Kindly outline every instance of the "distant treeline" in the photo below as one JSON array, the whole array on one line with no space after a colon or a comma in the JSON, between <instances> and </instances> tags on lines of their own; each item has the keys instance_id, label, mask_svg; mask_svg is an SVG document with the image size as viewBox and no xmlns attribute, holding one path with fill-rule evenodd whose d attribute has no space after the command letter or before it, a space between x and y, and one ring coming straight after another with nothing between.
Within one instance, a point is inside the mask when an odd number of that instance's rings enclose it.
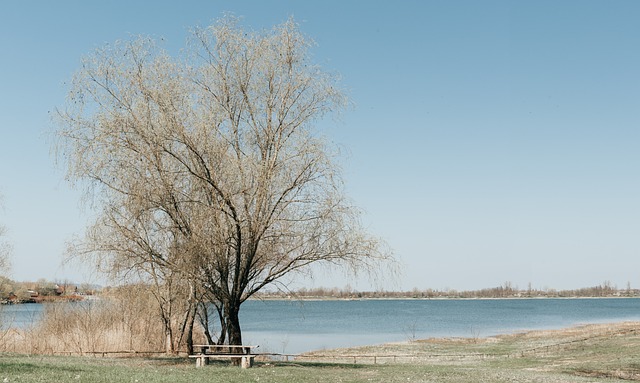
<instances>
[{"instance_id":1,"label":"distant treeline","mask_svg":"<svg viewBox=\"0 0 640 383\"><path fill-rule=\"evenodd\" d=\"M263 291L256 298L263 299L377 299L393 298L416 299L458 298L462 299L485 298L544 298L629 297L640 297L640 289L631 288L629 283L626 288L621 289L607 281L600 285L572 290L559 290L551 288L537 289L529 286L524 290L508 282L496 287L475 290L435 289L428 289L422 290L415 288L409 291L391 291L387 290L365 291L358 291L349 286L329 288L322 287L283 291ZM0 303L15 303L38 302L60 299L80 299L87 295L101 294L110 289L88 284L77 284L67 281L48 281L41 279L35 282L17 282L0 275Z\"/></svg>"},{"instance_id":2,"label":"distant treeline","mask_svg":"<svg viewBox=\"0 0 640 383\"><path fill-rule=\"evenodd\" d=\"M422 290L416 288L410 291L356 291L347 286L341 289L337 288L302 288L296 291L280 292L264 292L259 296L264 299L275 298L322 299L376 299L395 298L418 299L457 298L462 299L485 298L569 298L574 297L578 298L595 297L640 297L640 289L633 289L629 286L625 289L619 289L608 282L598 286L582 288L574 290L536 289L529 287L525 289L519 289L508 282L503 285L496 287L477 290L469 290L461 291L449 289L445 290L430 289Z\"/></svg>"}]
</instances>

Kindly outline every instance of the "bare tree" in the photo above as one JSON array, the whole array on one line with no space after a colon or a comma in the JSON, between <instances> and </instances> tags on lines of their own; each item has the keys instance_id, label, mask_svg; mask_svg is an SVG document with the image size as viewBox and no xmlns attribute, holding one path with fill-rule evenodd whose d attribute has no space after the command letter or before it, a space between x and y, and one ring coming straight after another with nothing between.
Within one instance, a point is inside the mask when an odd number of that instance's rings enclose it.
<instances>
[{"instance_id":1,"label":"bare tree","mask_svg":"<svg viewBox=\"0 0 640 383\"><path fill-rule=\"evenodd\" d=\"M10 257L12 248L8 241L6 241L6 232L7 234L6 228L2 225L0 225L0 273L5 274L8 272L11 266L11 262ZM0 194L0 212L2 209L2 197Z\"/></svg>"},{"instance_id":2,"label":"bare tree","mask_svg":"<svg viewBox=\"0 0 640 383\"><path fill-rule=\"evenodd\" d=\"M313 125L327 114L341 109L346 103L335 76L325 73L309 59L310 42L301 34L293 20L264 32L245 31L234 18L224 18L212 27L194 30L186 59L176 61L147 38L106 46L85 59L74 79L66 109L60 111L59 152L66 162L69 180L88 184L103 211L85 240L83 251L99 255L100 265L111 272L152 266L172 270L193 282L216 300L229 344L242 344L239 312L241 303L263 288L294 272L309 270L308 266L319 262L349 266L353 270L373 270L393 257L378 240L365 233L359 221L359 212L345 196L335 148L330 147Z\"/></svg>"}]
</instances>

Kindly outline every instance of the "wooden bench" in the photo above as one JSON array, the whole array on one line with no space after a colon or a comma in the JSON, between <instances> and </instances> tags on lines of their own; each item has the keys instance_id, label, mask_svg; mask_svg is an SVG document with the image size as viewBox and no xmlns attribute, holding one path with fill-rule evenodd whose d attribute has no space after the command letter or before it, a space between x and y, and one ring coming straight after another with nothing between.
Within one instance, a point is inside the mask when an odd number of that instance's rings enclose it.
<instances>
[{"instance_id":1,"label":"wooden bench","mask_svg":"<svg viewBox=\"0 0 640 383\"><path fill-rule=\"evenodd\" d=\"M257 346L229 345L194 345L194 349L199 348L200 352L193 355L189 355L190 358L196 358L196 367L201 367L208 364L209 359L241 359L241 368L249 368L253 366L254 358L258 355L251 353L252 349L259 347Z\"/></svg>"}]
</instances>

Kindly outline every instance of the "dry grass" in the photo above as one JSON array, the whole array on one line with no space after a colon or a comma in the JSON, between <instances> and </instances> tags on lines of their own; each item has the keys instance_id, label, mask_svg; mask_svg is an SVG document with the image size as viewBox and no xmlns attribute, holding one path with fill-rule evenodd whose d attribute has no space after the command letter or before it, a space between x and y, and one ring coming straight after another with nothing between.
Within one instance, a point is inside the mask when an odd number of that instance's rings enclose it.
<instances>
[{"instance_id":1,"label":"dry grass","mask_svg":"<svg viewBox=\"0 0 640 383\"><path fill-rule=\"evenodd\" d=\"M42 319L27 328L17 329L7 326L0 330L0 352L9 352L32 355L74 355L124 353L159 353L165 350L164 328L158 314L158 307L151 298L139 295L134 299L124 299L115 297L83 302L45 303Z\"/></svg>"},{"instance_id":2,"label":"dry grass","mask_svg":"<svg viewBox=\"0 0 640 383\"><path fill-rule=\"evenodd\" d=\"M547 381L562 382L585 381L601 381L605 379L640 381L640 322L626 322L625 323L588 325L560 330L536 331L485 338L461 338L429 339L410 342L334 350L306 354L304 360L366 364L407 364L439 369L472 369L481 375L494 376L507 374L517 381L514 377L519 376L526 381Z\"/></svg>"},{"instance_id":3,"label":"dry grass","mask_svg":"<svg viewBox=\"0 0 640 383\"><path fill-rule=\"evenodd\" d=\"M136 302L124 302L116 300L103 299L91 302L65 303L45 303L43 320L31 327L24 329L6 329L0 343L1 351L28 354L80 354L136 350L162 350L162 329L159 322L144 314L147 310L135 306Z\"/></svg>"}]
</instances>

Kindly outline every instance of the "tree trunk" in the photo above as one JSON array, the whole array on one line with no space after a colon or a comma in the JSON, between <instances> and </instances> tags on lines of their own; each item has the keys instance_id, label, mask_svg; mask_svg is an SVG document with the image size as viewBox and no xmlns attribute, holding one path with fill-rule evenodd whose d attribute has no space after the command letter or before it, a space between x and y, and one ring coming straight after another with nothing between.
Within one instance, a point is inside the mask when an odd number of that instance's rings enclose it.
<instances>
[{"instance_id":1,"label":"tree trunk","mask_svg":"<svg viewBox=\"0 0 640 383\"><path fill-rule=\"evenodd\" d=\"M225 312L225 319L227 327L227 330L229 345L242 345L242 340L240 324L239 319L239 307L240 305L234 302L225 304L224 308ZM240 358L234 358L232 361L233 365L237 366L240 365ZM231 352L241 353L243 351L240 349L235 349Z\"/></svg>"},{"instance_id":2,"label":"tree trunk","mask_svg":"<svg viewBox=\"0 0 640 383\"><path fill-rule=\"evenodd\" d=\"M174 354L175 348L174 341L174 337L171 324L170 314L167 314L161 305L160 310L160 315L162 320L165 340L164 349L165 347L165 353L168 355Z\"/></svg>"},{"instance_id":3,"label":"tree trunk","mask_svg":"<svg viewBox=\"0 0 640 383\"><path fill-rule=\"evenodd\" d=\"M223 307L224 307L222 303L215 303L216 310L218 314L221 328L220 329L220 334L218 338L217 344L225 344L227 333L227 322L225 318Z\"/></svg>"},{"instance_id":4,"label":"tree trunk","mask_svg":"<svg viewBox=\"0 0 640 383\"><path fill-rule=\"evenodd\" d=\"M197 309L196 313L198 317L200 325L203 327L203 331L208 345L214 344L211 333L210 328L209 314L209 310L205 301L201 301L198 305L198 309Z\"/></svg>"},{"instance_id":5,"label":"tree trunk","mask_svg":"<svg viewBox=\"0 0 640 383\"><path fill-rule=\"evenodd\" d=\"M193 331L195 319L195 312L197 309L197 305L194 309L193 313L190 317L189 323L188 323L186 331L187 331L186 337L186 341L187 351L189 355L193 354L194 349L193 344Z\"/></svg>"},{"instance_id":6,"label":"tree trunk","mask_svg":"<svg viewBox=\"0 0 640 383\"><path fill-rule=\"evenodd\" d=\"M228 339L230 345L242 345L242 338L239 317L239 304L235 303L230 303L225 305L225 316L227 328Z\"/></svg>"},{"instance_id":7,"label":"tree trunk","mask_svg":"<svg viewBox=\"0 0 640 383\"><path fill-rule=\"evenodd\" d=\"M165 340L165 354L170 355L174 353L173 334L172 335L171 325L165 321L164 320L163 326L164 324Z\"/></svg>"}]
</instances>

